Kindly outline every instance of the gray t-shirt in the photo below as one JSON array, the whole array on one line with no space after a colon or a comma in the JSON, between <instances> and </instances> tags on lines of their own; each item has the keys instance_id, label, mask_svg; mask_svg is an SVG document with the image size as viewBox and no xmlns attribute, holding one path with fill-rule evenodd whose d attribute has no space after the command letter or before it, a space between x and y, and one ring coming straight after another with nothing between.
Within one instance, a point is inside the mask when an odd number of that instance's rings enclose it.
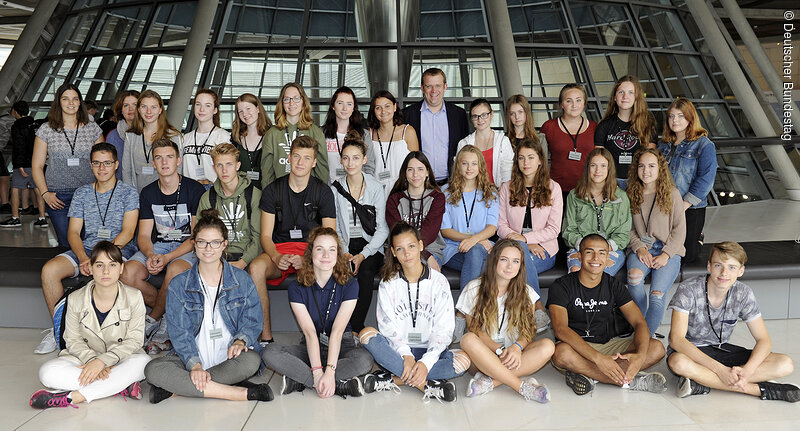
<instances>
[{"instance_id":1,"label":"gray t-shirt","mask_svg":"<svg viewBox=\"0 0 800 431\"><path fill-rule=\"evenodd\" d=\"M92 146L102 134L100 127L93 121L76 129L66 129L55 131L46 123L42 124L35 135L47 143L47 154L45 178L49 191L65 191L70 192L75 190L79 187L93 182L94 178L90 165L90 154Z\"/></svg>"},{"instance_id":2,"label":"gray t-shirt","mask_svg":"<svg viewBox=\"0 0 800 431\"><path fill-rule=\"evenodd\" d=\"M720 344L728 342L738 319L748 323L761 316L755 297L750 287L737 280L730 289L727 296L727 305L724 301L720 307L707 306L706 285L706 274L688 279L680 284L669 304L669 308L689 315L686 339L694 345L699 347Z\"/></svg>"},{"instance_id":3,"label":"gray t-shirt","mask_svg":"<svg viewBox=\"0 0 800 431\"><path fill-rule=\"evenodd\" d=\"M97 243L104 239L111 241L121 232L124 213L139 209L139 196L135 188L118 180L116 188L104 193L98 193L95 199L94 183L81 186L76 190L71 203L68 214L70 218L83 218L85 232L84 241L84 247L91 250ZM98 238L99 229L110 229L110 238Z\"/></svg>"}]
</instances>

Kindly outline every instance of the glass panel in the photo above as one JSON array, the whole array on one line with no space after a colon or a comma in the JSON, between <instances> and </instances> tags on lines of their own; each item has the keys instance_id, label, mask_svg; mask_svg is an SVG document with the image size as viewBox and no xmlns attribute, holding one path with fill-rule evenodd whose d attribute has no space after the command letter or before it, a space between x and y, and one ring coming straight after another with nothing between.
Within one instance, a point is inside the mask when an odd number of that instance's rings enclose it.
<instances>
[{"instance_id":1,"label":"glass panel","mask_svg":"<svg viewBox=\"0 0 800 431\"><path fill-rule=\"evenodd\" d=\"M103 3L103 0L75 0L72 6L72 10L77 10L92 7L97 6Z\"/></svg>"},{"instance_id":2,"label":"glass panel","mask_svg":"<svg viewBox=\"0 0 800 431\"><path fill-rule=\"evenodd\" d=\"M770 191L764 183L764 179L759 172L757 163L750 151L745 148L740 152L727 152L717 155L718 163L718 168L713 189L721 205L733 204L748 201L771 199ZM772 176L778 178L773 172L764 171L768 182L772 182L768 178Z\"/></svg>"},{"instance_id":3,"label":"glass panel","mask_svg":"<svg viewBox=\"0 0 800 431\"><path fill-rule=\"evenodd\" d=\"M281 88L285 83L294 81L296 77L298 50L240 50L232 51L226 50L220 52L214 68L210 87L220 93L223 98L235 98L244 93L251 93L261 98L271 97L277 99Z\"/></svg>"},{"instance_id":4,"label":"glass panel","mask_svg":"<svg viewBox=\"0 0 800 431\"><path fill-rule=\"evenodd\" d=\"M718 137L739 137L739 134L728 112L723 105L719 104L710 105L696 104L696 108L699 116L701 125L708 131L711 136Z\"/></svg>"},{"instance_id":5,"label":"glass panel","mask_svg":"<svg viewBox=\"0 0 800 431\"><path fill-rule=\"evenodd\" d=\"M64 54L66 53L79 52L94 22L97 15L97 11L71 16L67 19L50 46L49 55Z\"/></svg>"},{"instance_id":6,"label":"glass panel","mask_svg":"<svg viewBox=\"0 0 800 431\"><path fill-rule=\"evenodd\" d=\"M418 40L442 39L484 41L488 41L488 31L480 1L470 0L457 2L443 1L422 1L420 8L419 30Z\"/></svg>"},{"instance_id":7,"label":"glass panel","mask_svg":"<svg viewBox=\"0 0 800 431\"><path fill-rule=\"evenodd\" d=\"M348 40L353 41L357 40L355 16L353 9L354 7L354 0L313 0L309 19L308 40L321 40L331 42Z\"/></svg>"},{"instance_id":8,"label":"glass panel","mask_svg":"<svg viewBox=\"0 0 800 431\"><path fill-rule=\"evenodd\" d=\"M196 2L184 2L186 3L166 4L159 5L154 21L146 37L145 47L172 46L184 47L188 39L188 35L192 25L197 6ZM209 44L210 42L211 34L209 34Z\"/></svg>"},{"instance_id":9,"label":"glass panel","mask_svg":"<svg viewBox=\"0 0 800 431\"><path fill-rule=\"evenodd\" d=\"M769 158L761 147L753 147L751 150L756 161L759 165L763 173L764 178L773 198L778 199L784 199L789 198L785 187L779 176L775 170Z\"/></svg>"},{"instance_id":10,"label":"glass panel","mask_svg":"<svg viewBox=\"0 0 800 431\"><path fill-rule=\"evenodd\" d=\"M140 90L149 89L156 91L162 98L167 99L170 97L177 75L178 70L183 56L179 54L143 54L139 59L129 85L128 84L127 88ZM203 69L204 59L201 63L199 70ZM200 73L197 74L196 85L199 80Z\"/></svg>"},{"instance_id":11,"label":"glass panel","mask_svg":"<svg viewBox=\"0 0 800 431\"><path fill-rule=\"evenodd\" d=\"M577 50L541 49L518 49L517 53L522 81L526 96L532 97L558 97L561 88L566 84L575 82L584 83L584 78L579 63Z\"/></svg>"},{"instance_id":12,"label":"glass panel","mask_svg":"<svg viewBox=\"0 0 800 431\"><path fill-rule=\"evenodd\" d=\"M33 93L30 97L30 100L38 102L49 102L54 99L56 89L65 82L68 74L75 60L70 58L45 61L40 65L36 75L29 86L29 92L33 89Z\"/></svg>"},{"instance_id":13,"label":"glass panel","mask_svg":"<svg viewBox=\"0 0 800 431\"><path fill-rule=\"evenodd\" d=\"M113 101L119 89L119 85L131 59L131 56L125 56L109 55L107 56L98 56L85 58L82 63L78 68L77 76L75 81L82 93L85 100L104 100Z\"/></svg>"},{"instance_id":14,"label":"glass panel","mask_svg":"<svg viewBox=\"0 0 800 431\"><path fill-rule=\"evenodd\" d=\"M587 44L617 46L641 46L634 33L630 20L623 6L614 4L601 4L578 1L570 1L570 8L577 27L578 35L580 42Z\"/></svg>"},{"instance_id":15,"label":"glass panel","mask_svg":"<svg viewBox=\"0 0 800 431\"><path fill-rule=\"evenodd\" d=\"M625 75L637 76L647 97L665 97L661 88L657 83L649 55L644 53L622 52L595 51L587 50L586 53L588 65L600 96L606 96L610 93L616 80Z\"/></svg>"},{"instance_id":16,"label":"glass panel","mask_svg":"<svg viewBox=\"0 0 800 431\"><path fill-rule=\"evenodd\" d=\"M443 70L447 78L447 89L444 97L485 97L489 98L500 96L493 65L491 50L485 49L453 49L442 48L438 49L414 49L413 62L409 81L408 98L414 99L422 97L420 86L422 72L430 67L437 67Z\"/></svg>"},{"instance_id":17,"label":"glass panel","mask_svg":"<svg viewBox=\"0 0 800 431\"><path fill-rule=\"evenodd\" d=\"M102 23L98 26L97 36L92 43L92 48L105 48L114 49L131 48L136 46L142 32L143 26L149 15L151 8L148 6L119 9L115 9L105 12Z\"/></svg>"},{"instance_id":18,"label":"glass panel","mask_svg":"<svg viewBox=\"0 0 800 431\"><path fill-rule=\"evenodd\" d=\"M656 61L663 76L665 83L669 90L671 98L681 96L697 99L715 99L720 97L699 58L694 56L684 55L660 54L655 54Z\"/></svg>"},{"instance_id":19,"label":"glass panel","mask_svg":"<svg viewBox=\"0 0 800 431\"><path fill-rule=\"evenodd\" d=\"M648 7L636 7L634 10L638 16L641 27L643 31L643 35L651 48L660 48L693 51L691 41L677 15L674 11Z\"/></svg>"},{"instance_id":20,"label":"glass panel","mask_svg":"<svg viewBox=\"0 0 800 431\"><path fill-rule=\"evenodd\" d=\"M370 96L361 60L361 53L357 50L342 51L336 50L307 50L306 59L302 71L302 84L310 98L330 98L339 86L345 85L353 89L357 97L369 98ZM327 105L324 110L327 112Z\"/></svg>"},{"instance_id":21,"label":"glass panel","mask_svg":"<svg viewBox=\"0 0 800 431\"><path fill-rule=\"evenodd\" d=\"M734 117L733 121L738 125L742 132L743 136L748 137L752 137L756 136L754 131L747 117L741 107L737 106L730 106L731 101L728 101L733 117Z\"/></svg>"},{"instance_id":22,"label":"glass panel","mask_svg":"<svg viewBox=\"0 0 800 431\"><path fill-rule=\"evenodd\" d=\"M539 2L535 4L511 5L520 1L508 0L509 15L515 42L556 43L574 43L572 32L569 28L564 10L561 4L556 2ZM529 3L529 0L522 3Z\"/></svg>"}]
</instances>

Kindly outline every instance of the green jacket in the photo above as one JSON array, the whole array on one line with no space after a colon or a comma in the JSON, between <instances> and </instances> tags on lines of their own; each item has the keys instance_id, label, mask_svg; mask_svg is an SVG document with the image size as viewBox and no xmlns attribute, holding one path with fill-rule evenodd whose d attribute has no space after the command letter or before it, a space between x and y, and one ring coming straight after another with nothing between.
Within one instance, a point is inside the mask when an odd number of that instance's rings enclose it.
<instances>
[{"instance_id":1,"label":"green jacket","mask_svg":"<svg viewBox=\"0 0 800 431\"><path fill-rule=\"evenodd\" d=\"M288 156L291 146L291 142L296 131L298 136L310 136L319 143L316 166L312 169L312 175L329 184L329 168L328 164L326 140L322 131L318 126L312 125L310 129L297 130L297 125L290 125L285 129L280 129L274 126L268 130L264 137L261 164L261 183L263 189L277 178L288 174L289 163Z\"/></svg>"},{"instance_id":2,"label":"green jacket","mask_svg":"<svg viewBox=\"0 0 800 431\"><path fill-rule=\"evenodd\" d=\"M568 246L577 249L580 241L584 236L594 233L603 233L614 251L626 248L630 240L631 219L630 204L627 194L622 189L617 189L616 195L617 199L606 203L603 207L600 226L600 230L597 229L597 214L593 201L577 198L574 188L569 194L567 198L565 214L566 214L565 222L562 229L562 236Z\"/></svg>"},{"instance_id":3,"label":"green jacket","mask_svg":"<svg viewBox=\"0 0 800 431\"><path fill-rule=\"evenodd\" d=\"M217 195L215 208L219 211L222 220L228 229L228 236L229 242L226 249L226 253L241 253L243 260L249 264L254 259L262 252L260 240L261 218L261 211L259 207L261 192L257 187L253 187L251 203L252 214L246 215L247 206L245 200L245 189L250 185L251 181L244 172L238 172L239 183L233 195L229 197L225 196L219 178L214 182L213 187ZM202 195L198 205L197 215L199 219L201 211L210 207L210 189Z\"/></svg>"}]
</instances>

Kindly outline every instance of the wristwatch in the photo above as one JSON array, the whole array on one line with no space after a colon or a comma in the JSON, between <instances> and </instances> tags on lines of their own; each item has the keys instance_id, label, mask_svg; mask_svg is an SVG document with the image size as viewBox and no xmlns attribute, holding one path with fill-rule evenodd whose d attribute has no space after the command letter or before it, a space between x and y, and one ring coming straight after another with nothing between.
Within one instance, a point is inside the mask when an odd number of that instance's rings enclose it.
<instances>
[{"instance_id":1,"label":"wristwatch","mask_svg":"<svg viewBox=\"0 0 800 431\"><path fill-rule=\"evenodd\" d=\"M496 355L499 356L503 353L504 347L501 346L495 350Z\"/></svg>"}]
</instances>

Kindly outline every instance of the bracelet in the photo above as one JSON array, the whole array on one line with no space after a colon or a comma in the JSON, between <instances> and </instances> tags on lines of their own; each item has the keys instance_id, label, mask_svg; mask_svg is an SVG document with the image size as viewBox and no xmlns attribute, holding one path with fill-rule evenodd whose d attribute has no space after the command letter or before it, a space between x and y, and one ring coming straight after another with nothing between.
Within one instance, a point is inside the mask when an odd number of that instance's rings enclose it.
<instances>
[{"instance_id":1,"label":"bracelet","mask_svg":"<svg viewBox=\"0 0 800 431\"><path fill-rule=\"evenodd\" d=\"M317 370L322 370L323 368L322 366L319 366L315 367L311 367L311 369L312 373Z\"/></svg>"},{"instance_id":2,"label":"bracelet","mask_svg":"<svg viewBox=\"0 0 800 431\"><path fill-rule=\"evenodd\" d=\"M48 190L44 191L43 194L42 192L40 196L43 197L45 194L50 193L52 193Z\"/></svg>"},{"instance_id":3,"label":"bracelet","mask_svg":"<svg viewBox=\"0 0 800 431\"><path fill-rule=\"evenodd\" d=\"M523 349L523 347L517 342L515 342L514 345L517 345L520 349L521 352Z\"/></svg>"},{"instance_id":4,"label":"bracelet","mask_svg":"<svg viewBox=\"0 0 800 431\"><path fill-rule=\"evenodd\" d=\"M328 362L327 367L334 371L336 370L336 365L334 364L329 363Z\"/></svg>"}]
</instances>

